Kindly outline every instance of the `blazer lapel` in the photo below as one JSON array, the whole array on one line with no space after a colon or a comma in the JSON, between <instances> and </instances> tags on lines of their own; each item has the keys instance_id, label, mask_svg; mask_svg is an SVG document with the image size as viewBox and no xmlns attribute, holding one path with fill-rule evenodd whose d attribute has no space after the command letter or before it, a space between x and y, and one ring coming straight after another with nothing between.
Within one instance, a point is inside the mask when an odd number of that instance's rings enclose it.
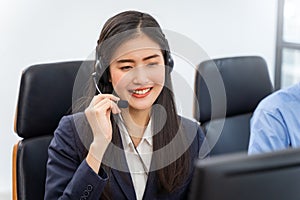
<instances>
[{"instance_id":1,"label":"blazer lapel","mask_svg":"<svg viewBox=\"0 0 300 200\"><path fill-rule=\"evenodd\" d=\"M112 144L109 146L111 147L107 149L106 154L105 156L111 160L111 173L114 177L116 181L126 196L128 200L132 200L137 198L136 197L132 180L127 163L124 150L123 149L122 141L120 136L119 134L119 138L121 142L120 146L117 147Z\"/></svg>"},{"instance_id":2,"label":"blazer lapel","mask_svg":"<svg viewBox=\"0 0 300 200\"><path fill-rule=\"evenodd\" d=\"M126 196L128 200L132 200L137 198L136 197L132 181L130 174L131 173L118 171L114 169L111 169L112 173L115 178L116 181L122 190L123 192Z\"/></svg>"},{"instance_id":3,"label":"blazer lapel","mask_svg":"<svg viewBox=\"0 0 300 200\"><path fill-rule=\"evenodd\" d=\"M151 171L148 176L148 177L144 193L143 198L143 200L151 200L155 199L156 188L155 179L155 171Z\"/></svg>"}]
</instances>

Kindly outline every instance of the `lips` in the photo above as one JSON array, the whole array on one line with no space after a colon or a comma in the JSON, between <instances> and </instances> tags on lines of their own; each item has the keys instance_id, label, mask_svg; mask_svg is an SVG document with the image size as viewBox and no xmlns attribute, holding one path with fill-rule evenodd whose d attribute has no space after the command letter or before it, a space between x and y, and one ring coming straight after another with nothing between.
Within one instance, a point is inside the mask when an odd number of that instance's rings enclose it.
<instances>
[{"instance_id":1,"label":"lips","mask_svg":"<svg viewBox=\"0 0 300 200\"><path fill-rule=\"evenodd\" d=\"M133 94L131 95L137 98L142 98L148 95L150 92L152 88L153 87L148 87L150 88L141 88L129 91Z\"/></svg>"}]
</instances>

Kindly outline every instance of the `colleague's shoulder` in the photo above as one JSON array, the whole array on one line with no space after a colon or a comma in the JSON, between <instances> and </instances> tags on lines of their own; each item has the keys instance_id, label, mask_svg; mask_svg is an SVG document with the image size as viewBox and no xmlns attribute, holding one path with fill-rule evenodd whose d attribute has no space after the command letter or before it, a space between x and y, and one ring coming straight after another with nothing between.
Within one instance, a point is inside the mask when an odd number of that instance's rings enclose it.
<instances>
[{"instance_id":1,"label":"colleague's shoulder","mask_svg":"<svg viewBox=\"0 0 300 200\"><path fill-rule=\"evenodd\" d=\"M300 82L298 83L293 85L287 88L282 90L283 95L287 98L288 98L288 101L295 101L300 102Z\"/></svg>"},{"instance_id":2,"label":"colleague's shoulder","mask_svg":"<svg viewBox=\"0 0 300 200\"><path fill-rule=\"evenodd\" d=\"M299 101L300 99L300 83L278 90L266 97L259 103L258 108L259 109L266 109L264 110L273 109L278 109L278 108L287 106L289 102Z\"/></svg>"}]
</instances>

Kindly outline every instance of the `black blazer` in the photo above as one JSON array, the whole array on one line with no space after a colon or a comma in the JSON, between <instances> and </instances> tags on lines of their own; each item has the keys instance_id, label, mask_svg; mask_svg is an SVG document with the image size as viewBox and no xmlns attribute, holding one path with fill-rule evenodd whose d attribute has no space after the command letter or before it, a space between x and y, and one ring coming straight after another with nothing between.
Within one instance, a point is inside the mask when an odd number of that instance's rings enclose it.
<instances>
[{"instance_id":1,"label":"black blazer","mask_svg":"<svg viewBox=\"0 0 300 200\"><path fill-rule=\"evenodd\" d=\"M84 113L73 114L62 118L51 142L48 151L47 175L45 189L45 200L70 199L106 199L102 194L104 189L109 190L109 199L115 199L119 200L123 199L134 200L136 197L130 174L112 168L108 169L102 165L97 175L88 165L85 160L87 153L88 146L91 141L91 131ZM186 199L193 172L193 161L198 157L198 153L204 139L204 135L198 123L181 117L181 122L183 126L184 133L190 137L191 143L189 149L191 161L191 166L188 177L182 177L186 180L184 184L171 193L167 194L158 193L157 185L157 177L155 171L150 172L147 181L144 194L143 199ZM116 157L112 155L111 159L115 159L119 164L122 163L127 166L124 151L121 156ZM82 134L79 129L88 127L90 132Z\"/></svg>"}]
</instances>

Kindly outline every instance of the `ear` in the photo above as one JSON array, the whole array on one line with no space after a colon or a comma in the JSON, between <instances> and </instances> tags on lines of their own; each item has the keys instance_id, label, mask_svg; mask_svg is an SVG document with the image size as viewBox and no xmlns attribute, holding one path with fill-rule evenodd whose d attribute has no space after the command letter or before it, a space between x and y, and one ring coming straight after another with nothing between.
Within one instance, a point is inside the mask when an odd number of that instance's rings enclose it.
<instances>
[{"instance_id":1,"label":"ear","mask_svg":"<svg viewBox=\"0 0 300 200\"><path fill-rule=\"evenodd\" d=\"M110 72L109 74L108 81L111 83L112 82Z\"/></svg>"}]
</instances>

